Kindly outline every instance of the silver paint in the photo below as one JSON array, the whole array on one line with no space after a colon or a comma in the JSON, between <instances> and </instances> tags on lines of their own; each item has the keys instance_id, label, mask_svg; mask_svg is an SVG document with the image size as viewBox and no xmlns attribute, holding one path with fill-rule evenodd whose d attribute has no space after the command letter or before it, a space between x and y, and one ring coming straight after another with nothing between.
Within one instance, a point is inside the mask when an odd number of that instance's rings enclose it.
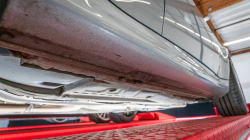
<instances>
[{"instance_id":1,"label":"silver paint","mask_svg":"<svg viewBox=\"0 0 250 140\"><path fill-rule=\"evenodd\" d=\"M166 0L166 10L164 26L163 36L170 40L177 45L191 54L207 66L219 77L225 79L229 79L229 70L228 51L225 52L225 48L221 46L221 45L212 32L206 27L208 27L207 23L203 20L202 16L198 9L194 6L190 4L185 0L182 1ZM194 16L191 11L192 11L196 14ZM198 27L196 21L198 21ZM201 54L203 56L200 58ZM202 51L201 46L203 49Z\"/></svg>"},{"instance_id":2,"label":"silver paint","mask_svg":"<svg viewBox=\"0 0 250 140\"><path fill-rule=\"evenodd\" d=\"M11 56L0 56L0 67L1 71L0 74L0 78L3 79L13 82L28 86L44 88L53 89L57 88L63 85L71 84L84 79L85 78L69 75L70 74L65 74L54 72L43 70L29 68L20 66L20 58L18 58ZM44 82L51 83L55 83L55 85L51 85L43 84ZM89 80L92 81L94 80Z\"/></svg>"},{"instance_id":3,"label":"silver paint","mask_svg":"<svg viewBox=\"0 0 250 140\"><path fill-rule=\"evenodd\" d=\"M16 33L14 38L8 41L26 46L30 48L48 52L55 55L62 55L66 52L72 54L71 59L89 63L104 68L118 71L122 69L123 73L128 74L135 71L141 71L159 78L153 79L157 81L171 80L183 84L186 89L195 90L205 97L222 96L228 92L228 80L224 80L217 77L216 74L202 64L184 51L149 29L145 27L121 11L111 3L105 0L86 1L78 0L55 0L51 1L33 0L27 1L11 0L7 9L4 14L3 19L0 25L3 28ZM218 67L214 66L215 70Z\"/></svg>"},{"instance_id":4,"label":"silver paint","mask_svg":"<svg viewBox=\"0 0 250 140\"><path fill-rule=\"evenodd\" d=\"M119 7L127 13L150 28L160 34L162 33L162 27L163 21L162 17L164 16L164 0L145 0L141 1L141 0L136 1L124 0L114 0L111 2L113 2Z\"/></svg>"}]
</instances>

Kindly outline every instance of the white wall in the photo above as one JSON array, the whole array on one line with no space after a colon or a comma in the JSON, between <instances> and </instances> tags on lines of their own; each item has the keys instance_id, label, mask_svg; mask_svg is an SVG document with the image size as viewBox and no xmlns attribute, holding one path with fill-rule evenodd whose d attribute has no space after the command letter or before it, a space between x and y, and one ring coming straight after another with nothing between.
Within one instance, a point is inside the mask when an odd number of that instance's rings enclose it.
<instances>
[{"instance_id":1,"label":"white wall","mask_svg":"<svg viewBox=\"0 0 250 140\"><path fill-rule=\"evenodd\" d=\"M246 101L248 103L250 103L250 53L245 53L243 54L232 56L232 60L235 67L237 73L245 95Z\"/></svg>"}]
</instances>

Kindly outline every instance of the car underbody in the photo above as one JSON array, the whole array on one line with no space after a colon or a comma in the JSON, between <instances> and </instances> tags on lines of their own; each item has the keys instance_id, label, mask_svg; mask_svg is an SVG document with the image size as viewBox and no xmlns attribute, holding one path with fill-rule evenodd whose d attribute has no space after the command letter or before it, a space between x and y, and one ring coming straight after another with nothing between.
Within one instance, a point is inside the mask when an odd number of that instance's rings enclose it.
<instances>
[{"instance_id":1,"label":"car underbody","mask_svg":"<svg viewBox=\"0 0 250 140\"><path fill-rule=\"evenodd\" d=\"M188 100L184 98L176 97L168 93L160 92L156 90L127 86L123 84L113 84L95 81L94 78L88 77L78 77L67 74L26 67L21 67L19 64L21 59L12 56L10 54L1 57L0 62L1 71L0 96L1 103L0 104L0 110L1 114L16 114L49 113L53 114L68 113L84 113L82 114L93 113L120 112L135 110L138 111L147 111L161 109L185 107L187 102L192 102L192 100Z\"/></svg>"}]
</instances>

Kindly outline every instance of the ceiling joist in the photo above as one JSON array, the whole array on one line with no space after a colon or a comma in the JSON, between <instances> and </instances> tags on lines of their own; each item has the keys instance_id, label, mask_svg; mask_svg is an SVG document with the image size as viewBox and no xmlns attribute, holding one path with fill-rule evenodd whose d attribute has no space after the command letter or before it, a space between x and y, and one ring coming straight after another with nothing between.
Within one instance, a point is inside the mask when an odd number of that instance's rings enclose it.
<instances>
[{"instance_id":1,"label":"ceiling joist","mask_svg":"<svg viewBox=\"0 0 250 140\"><path fill-rule=\"evenodd\" d=\"M222 9L237 3L242 1L244 0L195 0L193 1L197 4L196 5L202 13L204 17L208 16L208 14L209 14ZM207 23L212 31L213 31L218 40L219 40L221 44L224 44L224 42L221 37L220 35L215 28L212 22L210 21L211 20L207 21ZM229 51L230 55L232 55L230 51ZM225 45L224 47L227 48L229 50Z\"/></svg>"},{"instance_id":2,"label":"ceiling joist","mask_svg":"<svg viewBox=\"0 0 250 140\"><path fill-rule=\"evenodd\" d=\"M250 52L250 49L246 49L244 50L232 53L231 56L242 54Z\"/></svg>"},{"instance_id":3,"label":"ceiling joist","mask_svg":"<svg viewBox=\"0 0 250 140\"><path fill-rule=\"evenodd\" d=\"M194 0L194 1L200 9L204 16L207 16L208 14L222 9L237 3L242 1L244 0Z\"/></svg>"}]
</instances>

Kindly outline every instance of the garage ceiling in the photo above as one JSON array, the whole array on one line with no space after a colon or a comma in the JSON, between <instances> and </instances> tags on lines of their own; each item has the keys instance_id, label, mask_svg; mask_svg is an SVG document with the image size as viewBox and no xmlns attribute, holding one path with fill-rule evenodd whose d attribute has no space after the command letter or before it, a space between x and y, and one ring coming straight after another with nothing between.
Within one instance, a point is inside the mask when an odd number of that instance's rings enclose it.
<instances>
[{"instance_id":1,"label":"garage ceiling","mask_svg":"<svg viewBox=\"0 0 250 140\"><path fill-rule=\"evenodd\" d=\"M250 52L250 0L244 0L246 1L238 0L195 0L195 1L197 5L200 9L204 16L204 17L208 16L210 20L209 19L208 23L213 30L217 36L217 37L225 47L227 47L232 55L242 54L243 53Z\"/></svg>"}]
</instances>

